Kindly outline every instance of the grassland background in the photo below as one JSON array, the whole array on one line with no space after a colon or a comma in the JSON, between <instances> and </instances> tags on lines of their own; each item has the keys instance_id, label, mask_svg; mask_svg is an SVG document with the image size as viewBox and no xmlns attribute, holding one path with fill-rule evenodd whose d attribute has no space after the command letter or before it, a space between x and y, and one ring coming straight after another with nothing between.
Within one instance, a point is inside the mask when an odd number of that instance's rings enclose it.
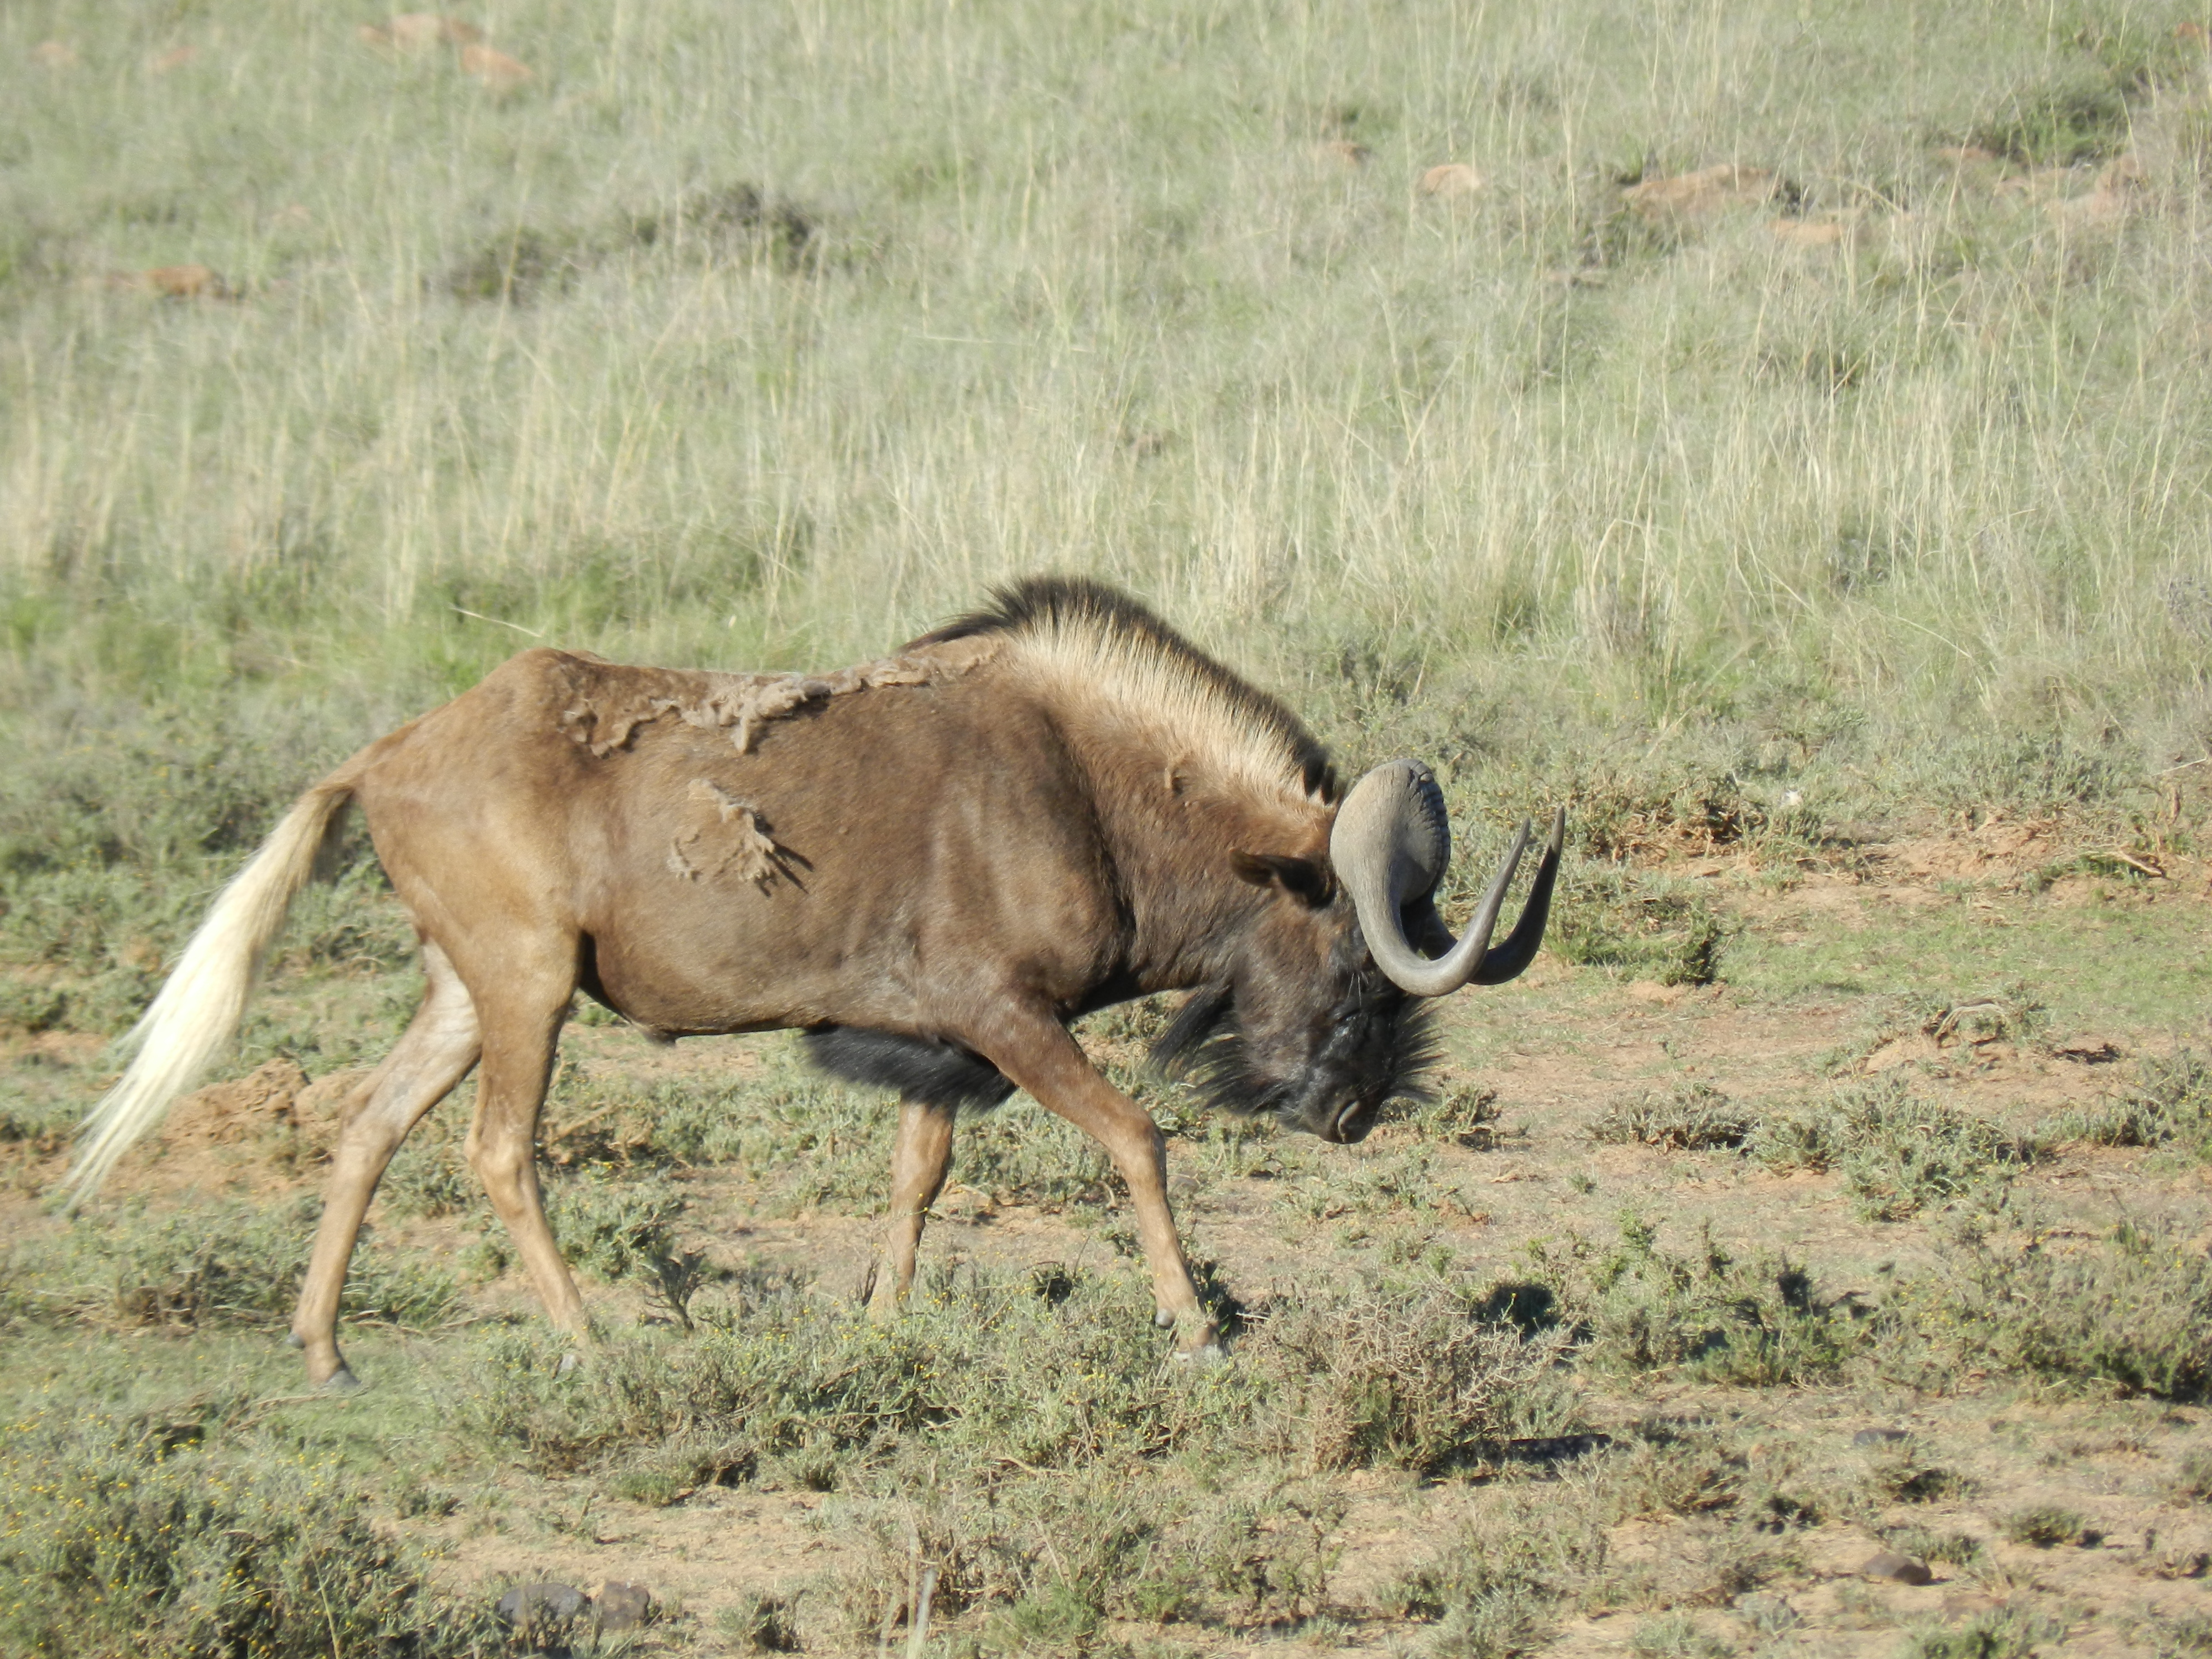
<instances>
[{"instance_id":1,"label":"grassland background","mask_svg":"<svg viewBox=\"0 0 2212 1659\"><path fill-rule=\"evenodd\" d=\"M1476 675L1498 695L1654 729L1717 714L1911 741L1974 727L2104 741L2162 766L2202 751L2200 664L2212 629L2206 491L2202 52L2172 37L2185 6L601 6L490 8L477 18L538 77L504 99L459 74L450 52L383 62L326 6L18 6L3 17L0 547L10 716L207 696L240 713L324 696L354 716L333 747L472 678L532 631L618 655L781 666L872 653L1018 571L1082 568L1125 581L1278 684L1375 665ZM1808 210L1846 207L1905 228L1854 252L1806 259L1752 211L1678 237L1623 211L1623 181L1730 160L1778 170ZM2040 208L1966 185L1931 148L1978 138L2028 167L2141 155L2146 210L2118 233L2070 235ZM805 216L809 240L684 221L686 204L743 183ZM213 267L235 301L165 305L103 279L185 261ZM1468 160L1490 181L1471 209L1415 195L1422 168ZM158 76L149 60L186 40L200 57ZM71 44L74 68L33 59L44 40ZM1316 154L1339 138L1369 152L1363 167Z\"/></svg>"},{"instance_id":2,"label":"grassland background","mask_svg":"<svg viewBox=\"0 0 2212 1659\"><path fill-rule=\"evenodd\" d=\"M463 75L453 52L379 56L345 10L302 3L39 4L0 8L0 1032L93 1039L127 1027L214 885L316 772L538 638L623 658L738 667L819 666L872 655L1025 571L1081 570L1124 583L1302 709L1354 763L1404 749L1442 762L1463 819L1571 799L1579 841L1561 918L1566 957L1659 977L1710 978L1719 933L1701 901L1623 859L1665 845L1748 843L1816 860L1935 820L2066 814L2132 857L2191 851L2212 725L2212 347L2206 221L2212 117L2199 11L2187 5L1048 3L513 5L465 12L534 76L503 95ZM377 1053L408 1007L407 937L364 860L309 898L241 1063L288 1053L319 1074ZM2075 970L2067 918L2045 915L1985 959L2095 986L2067 1011L2178 1029L2201 1017L2201 976L2172 908L2114 922L2164 966ZM1919 971L1899 945L1732 944L1747 977L1778 996L1879 994ZM1775 202L1653 223L1623 201L1633 182L1727 161L1775 171ZM0 1139L48 1140L87 1103L87 1068L21 1063L0 1081ZM136 1419L103 1450L31 1413L14 1432L63 1490L144 1443ZM324 1474L270 1473L239 1528L292 1537ZM268 1368L192 1418L216 1441L254 1428ZM219 275L222 295L164 301L133 274L193 262ZM1472 198L1424 196L1415 180L1442 161L1470 162L1487 182ZM1852 226L1826 249L1778 237L1777 216ZM367 1530L349 1542L366 1584L386 1571ZM137 1387L110 1355L96 1393Z\"/></svg>"}]
</instances>

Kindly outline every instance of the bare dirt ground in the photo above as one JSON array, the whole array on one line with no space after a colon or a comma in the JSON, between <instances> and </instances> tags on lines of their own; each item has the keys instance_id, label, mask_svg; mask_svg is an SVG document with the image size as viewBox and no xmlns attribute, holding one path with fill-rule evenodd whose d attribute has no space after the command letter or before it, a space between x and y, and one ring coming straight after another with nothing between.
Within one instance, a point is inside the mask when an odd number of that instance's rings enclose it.
<instances>
[{"instance_id":1,"label":"bare dirt ground","mask_svg":"<svg viewBox=\"0 0 2212 1659\"><path fill-rule=\"evenodd\" d=\"M2029 878L2052 860L2048 830L2001 824L1869 852L1856 873L1818 872L1782 883L1737 857L1678 861L1674 872L1705 881L1739 929L1717 985L1666 987L1545 960L1514 987L1456 998L1447 1023L1450 1086L1496 1091L1494 1133L1432 1146L1422 1202L1364 1205L1362 1181L1407 1158L1414 1131L1390 1124L1353 1149L1273 1142L1232 1165L1183 1140L1170 1152L1185 1236L1247 1308L1324 1276L1441 1248L1478 1284L1522 1273L1532 1241L1611 1237L1630 1212L1679 1243L1705 1230L1731 1251L1778 1250L1814 1271L1824 1296L1879 1298L1899 1277L1946 1271L1952 1221L1924 1212L1899 1222L1862 1219L1833 1174L1771 1173L1738 1153L1595 1142L1590 1126L1626 1095L1698 1083L1753 1109L1888 1073L1992 1122L2022 1131L2105 1097L2142 1060L2203 1037L2197 939L2212 921L2205 870L2179 858L2138 878ZM1610 1528L1608 1559L1651 1565L1649 1601L1557 1625L1542 1651L1561 1655L1753 1651L1821 1656L1892 1655L1908 1637L2025 1607L2051 1621L2041 1651L2109 1655L2182 1651L2155 1632L2206 1613L2212 1508L2175 1492L2180 1461L2212 1445L2204 1410L2150 1399L2042 1393L2016 1376L1954 1376L1932 1390L1869 1382L1826 1389L1715 1388L1659 1375L1585 1385L1599 1426L1667 1421L1714 1425L1752 1468L1779 1461L1845 1482L1896 1451L1862 1431L1900 1431L1934 1488L1792 1532L1785 1557L1754 1590L1725 1596L1684 1590L1716 1528L1694 1516L1640 1516ZM450 1515L390 1522L442 1547L452 1580L637 1581L684 1615L650 1639L678 1651L741 1650L714 1620L748 1596L799 1594L849 1549L834 1493L710 1486L659 1508L620 1500L583 1475L553 1480L512 1468ZM1510 1485L1476 1472L1430 1483L1372 1471L1344 1475L1327 1617L1294 1626L1176 1629L1170 1647L1226 1654L1402 1649L1411 1627L1375 1610L1376 1589ZM264 1203L312 1188L336 1082L299 1083L223 1086L194 1097L116 1183L124 1202L228 1193ZM1991 1227L2094 1239L2122 1220L2200 1253L2212 1247L2212 1170L2155 1152L2063 1144L2015 1179L2014 1200ZM788 1267L830 1297L853 1297L873 1255L878 1223L867 1213L769 1213L745 1170L717 1165L682 1174L687 1233L722 1259ZM927 1258L1017 1265L1111 1263L1112 1218L1041 1212L963 1184L956 1174L924 1241ZM757 1045L731 1039L656 1048L622 1028L574 1027L567 1051L592 1071L724 1075L758 1066ZM1971 1567L1937 1560L1925 1585L1870 1580L1862 1571L1893 1528L1978 1541ZM0 1226L18 1239L59 1224L34 1194L61 1167L54 1146L23 1148ZM104 1064L94 1044L51 1036L15 1039L8 1059L65 1072L90 1100ZM2044 1548L2007 1537L2007 1519L2041 1505L2073 1510L2087 1525L2077 1541ZM366 1377L440 1337L362 1330L348 1345ZM385 1223L406 1244L457 1253L477 1235L462 1221ZM1979 1000L2043 1004L1990 1036L1943 1015ZM473 1291L477 1315L531 1314L527 1289L513 1270ZM630 1288L590 1290L597 1315L617 1322L646 1311ZM280 1407L328 1421L362 1403L307 1398ZM95 1333L83 1341L165 1343L160 1334ZM1569 1457L1545 1475L1569 1486L1584 1477Z\"/></svg>"}]
</instances>

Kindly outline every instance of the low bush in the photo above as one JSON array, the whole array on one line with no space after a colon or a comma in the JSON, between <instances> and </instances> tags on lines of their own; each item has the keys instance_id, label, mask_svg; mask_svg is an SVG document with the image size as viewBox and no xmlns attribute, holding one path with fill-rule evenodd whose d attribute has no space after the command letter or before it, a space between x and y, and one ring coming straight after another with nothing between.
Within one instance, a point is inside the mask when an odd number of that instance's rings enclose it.
<instances>
[{"instance_id":1,"label":"low bush","mask_svg":"<svg viewBox=\"0 0 2212 1659\"><path fill-rule=\"evenodd\" d=\"M1522 1437L1559 1435L1577 1426L1577 1404L1561 1369L1568 1341L1562 1332L1523 1335L1514 1328L1474 1319L1465 1299L1440 1288L1415 1297L1358 1292L1282 1308L1266 1317L1239 1357L1262 1378L1273 1397L1277 1425L1292 1429L1314 1468L1393 1467L1425 1474L1495 1455L1504 1443Z\"/></svg>"},{"instance_id":2,"label":"low bush","mask_svg":"<svg viewBox=\"0 0 2212 1659\"><path fill-rule=\"evenodd\" d=\"M2212 1060L2185 1049L2170 1057L2151 1057L2142 1063L2134 1086L2089 1106L2065 1114L2052 1127L2059 1138L2083 1139L2098 1146L2128 1147L2170 1147L2198 1158L2212 1157Z\"/></svg>"},{"instance_id":3,"label":"low bush","mask_svg":"<svg viewBox=\"0 0 2212 1659\"><path fill-rule=\"evenodd\" d=\"M1547 936L1547 947L1569 963L1613 968L1629 978L1668 984L1703 985L1717 980L1728 925L1704 894L1690 883L1639 872L1625 866L1593 863L1568 866Z\"/></svg>"},{"instance_id":4,"label":"low bush","mask_svg":"<svg viewBox=\"0 0 2212 1659\"><path fill-rule=\"evenodd\" d=\"M279 1206L213 1205L154 1213L132 1206L80 1216L65 1229L17 1241L0 1261L0 1316L56 1322L191 1327L278 1324L290 1317L306 1267L320 1201L303 1198ZM452 1316L459 1289L450 1274L414 1255L385 1250L368 1235L356 1253L345 1286L342 1318L420 1329L434 1328Z\"/></svg>"},{"instance_id":5,"label":"low bush","mask_svg":"<svg viewBox=\"0 0 2212 1659\"><path fill-rule=\"evenodd\" d=\"M1751 1154L1771 1170L1835 1170L1863 1218L1899 1221L1930 1205L1950 1203L1975 1194L2035 1160L2041 1150L2033 1139L2007 1134L1979 1118L1915 1095L1903 1079L1884 1079L1839 1087L1816 1103L1768 1114L1750 1141Z\"/></svg>"},{"instance_id":6,"label":"low bush","mask_svg":"<svg viewBox=\"0 0 2212 1659\"><path fill-rule=\"evenodd\" d=\"M1978 1249L1940 1275L1905 1288L1894 1311L1922 1338L1978 1362L2058 1382L2100 1386L2174 1400L2200 1400L2212 1390L2212 1262L2198 1249L2151 1240L2124 1228L2100 1245L2064 1250L2038 1243L2010 1255Z\"/></svg>"},{"instance_id":7,"label":"low bush","mask_svg":"<svg viewBox=\"0 0 2212 1659\"><path fill-rule=\"evenodd\" d=\"M1590 1126L1590 1137L1601 1143L1641 1144L1680 1150L1704 1150L1739 1146L1751 1135L1757 1123L1720 1091L1706 1084L1692 1082L1665 1094L1648 1091L1616 1099Z\"/></svg>"},{"instance_id":8,"label":"low bush","mask_svg":"<svg viewBox=\"0 0 2212 1659\"><path fill-rule=\"evenodd\" d=\"M638 1496L661 1496L720 1478L833 1487L922 1438L946 1467L1075 1469L1187 1451L1291 1453L1321 1468L1375 1465L1433 1471L1487 1455L1516 1437L1562 1433L1577 1425L1575 1400L1559 1366L1563 1338L1525 1338L1445 1291L1351 1291L1273 1307L1240 1343L1235 1364L1193 1371L1170 1364L1121 1279L969 1272L926 1279L909 1316L887 1327L866 1322L856 1309L813 1300L789 1283L746 1279L702 1294L690 1340L647 1330L606 1342L589 1365L562 1375L562 1345L549 1335L514 1332L496 1337L491 1379L465 1406L473 1429L523 1448L534 1466L558 1473L633 1453Z\"/></svg>"},{"instance_id":9,"label":"low bush","mask_svg":"<svg viewBox=\"0 0 2212 1659\"><path fill-rule=\"evenodd\" d=\"M2060 1506L2043 1505L2014 1511L2002 1519L2002 1530L2011 1542L2046 1549L2063 1545L2080 1545L2094 1538L2080 1513Z\"/></svg>"},{"instance_id":10,"label":"low bush","mask_svg":"<svg viewBox=\"0 0 2212 1659\"><path fill-rule=\"evenodd\" d=\"M1741 1261L1717 1246L1706 1228L1687 1255L1662 1249L1653 1228L1632 1213L1622 1217L1619 1243L1607 1249L1574 1235L1563 1243L1539 1241L1530 1247L1536 1279L1556 1297L1558 1313L1585 1346L1584 1363L1600 1370L1631 1373L1678 1368L1699 1379L1755 1387L1790 1383L1833 1373L1866 1339L1859 1309L1850 1300L1823 1301L1807 1272L1782 1256L1760 1255Z\"/></svg>"},{"instance_id":11,"label":"low bush","mask_svg":"<svg viewBox=\"0 0 2212 1659\"><path fill-rule=\"evenodd\" d=\"M438 1590L410 1550L372 1527L363 1495L330 1467L299 1457L190 1443L117 1418L40 1411L0 1434L0 1650L64 1658L132 1653L170 1659L250 1653L258 1659L322 1659L337 1651L433 1658L496 1654L501 1641L481 1610L465 1607Z\"/></svg>"}]
</instances>

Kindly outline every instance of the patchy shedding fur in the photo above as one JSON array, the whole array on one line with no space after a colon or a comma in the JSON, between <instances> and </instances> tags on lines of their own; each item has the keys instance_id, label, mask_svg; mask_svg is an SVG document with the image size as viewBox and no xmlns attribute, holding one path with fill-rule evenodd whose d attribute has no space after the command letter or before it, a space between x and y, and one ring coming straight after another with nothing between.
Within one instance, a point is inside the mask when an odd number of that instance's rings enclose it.
<instances>
[{"instance_id":1,"label":"patchy shedding fur","mask_svg":"<svg viewBox=\"0 0 2212 1659\"><path fill-rule=\"evenodd\" d=\"M705 869L692 862L688 852L708 835L710 826L695 825L672 838L668 862L670 872L687 880L727 874L754 882L765 891L779 875L788 876L786 854L772 839L757 806L735 796L709 779L694 778L688 790L689 799L714 806L718 826L732 826L715 862Z\"/></svg>"},{"instance_id":2,"label":"patchy shedding fur","mask_svg":"<svg viewBox=\"0 0 2212 1659\"><path fill-rule=\"evenodd\" d=\"M959 677L995 654L996 642L982 641L933 650L915 649L822 676L641 669L617 666L589 653L562 653L574 696L558 716L562 733L600 758L628 747L638 728L668 715L702 730L730 730L735 752L747 755L763 726L838 696L880 687L919 685Z\"/></svg>"}]
</instances>

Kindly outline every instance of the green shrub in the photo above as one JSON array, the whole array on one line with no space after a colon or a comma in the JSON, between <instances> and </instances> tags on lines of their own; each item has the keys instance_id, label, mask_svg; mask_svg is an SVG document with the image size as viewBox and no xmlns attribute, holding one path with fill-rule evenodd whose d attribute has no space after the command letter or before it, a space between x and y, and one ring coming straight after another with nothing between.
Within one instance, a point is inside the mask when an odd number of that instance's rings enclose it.
<instances>
[{"instance_id":1,"label":"green shrub","mask_svg":"<svg viewBox=\"0 0 2212 1659\"><path fill-rule=\"evenodd\" d=\"M299 1455L251 1455L184 1443L105 1416L70 1417L48 1408L9 1425L0 1449L0 1649L65 1658L131 1653L190 1659L210 1654L250 1654L274 1659L325 1659L334 1651L395 1656L490 1656L499 1641L482 1610L464 1608L435 1587L408 1548L373 1528L362 1494L331 1468Z\"/></svg>"},{"instance_id":2,"label":"green shrub","mask_svg":"<svg viewBox=\"0 0 2212 1659\"><path fill-rule=\"evenodd\" d=\"M1547 948L1569 963L1616 969L1627 977L1667 984L1704 985L1717 979L1727 924L1694 884L1621 866L1591 863L1569 868L1563 875L1546 940Z\"/></svg>"},{"instance_id":3,"label":"green shrub","mask_svg":"<svg viewBox=\"0 0 2212 1659\"><path fill-rule=\"evenodd\" d=\"M2089 1540L2092 1535L2080 1513L2058 1506L2045 1505L2020 1510L2005 1516L2001 1525L2006 1538L2015 1543L2048 1549L2062 1545L2077 1545Z\"/></svg>"},{"instance_id":4,"label":"green shrub","mask_svg":"<svg viewBox=\"0 0 2212 1659\"><path fill-rule=\"evenodd\" d=\"M1417 1651L1453 1659L1505 1659L1537 1651L1544 1643L1556 1607L1589 1591L1606 1563L1606 1537L1583 1505L1561 1503L1554 1492L1526 1489L1504 1493L1469 1516L1425 1557L1376 1592L1376 1603L1390 1615L1435 1621L1419 1638Z\"/></svg>"},{"instance_id":5,"label":"green shrub","mask_svg":"<svg viewBox=\"0 0 2212 1659\"><path fill-rule=\"evenodd\" d=\"M1977 1117L1915 1095L1902 1079L1886 1079L1839 1087L1815 1103L1769 1113L1749 1143L1752 1155L1771 1169L1836 1170L1865 1219L1900 1220L1929 1205L1954 1202L2033 1162L2041 1150L2033 1139L2008 1135Z\"/></svg>"},{"instance_id":6,"label":"green shrub","mask_svg":"<svg viewBox=\"0 0 2212 1659\"><path fill-rule=\"evenodd\" d=\"M276 1325L290 1318L307 1261L320 1201L306 1196L280 1206L212 1205L155 1213L135 1206L82 1215L59 1231L40 1234L10 1246L0 1270L0 1306L44 1320L185 1327ZM350 1263L341 1317L418 1329L432 1328L449 1318L459 1292L453 1277L416 1256L386 1251L366 1236Z\"/></svg>"},{"instance_id":7,"label":"green shrub","mask_svg":"<svg viewBox=\"0 0 2212 1659\"><path fill-rule=\"evenodd\" d=\"M2212 1388L2212 1265L2199 1250L2154 1241L2124 1228L2102 1245L2063 1252L2038 1244L2009 1255L1978 1248L1938 1273L1903 1287L1887 1318L1938 1349L1979 1363L2061 1382L2101 1386L2174 1400L2202 1400Z\"/></svg>"},{"instance_id":8,"label":"green shrub","mask_svg":"<svg viewBox=\"0 0 2212 1659\"><path fill-rule=\"evenodd\" d=\"M1584 1363L1601 1370L1632 1373L1678 1367L1705 1380L1753 1386L1786 1384L1832 1373L1865 1340L1857 1309L1848 1302L1824 1303L1806 1271L1781 1256L1763 1255L1740 1261L1715 1244L1708 1227L1701 1229L1696 1249L1684 1255L1661 1248L1655 1230L1632 1213L1623 1217L1618 1244L1606 1250L1573 1235L1562 1244L1539 1241L1529 1247L1538 1279L1557 1299L1559 1313L1585 1346Z\"/></svg>"},{"instance_id":9,"label":"green shrub","mask_svg":"<svg viewBox=\"0 0 2212 1659\"><path fill-rule=\"evenodd\" d=\"M1664 1094L1649 1091L1616 1099L1591 1125L1589 1135L1601 1143L1641 1144L1680 1150L1703 1150L1738 1146L1753 1132L1755 1121L1734 1105L1727 1095L1708 1085L1693 1081Z\"/></svg>"},{"instance_id":10,"label":"green shrub","mask_svg":"<svg viewBox=\"0 0 2212 1659\"><path fill-rule=\"evenodd\" d=\"M1496 1089L1454 1084L1428 1099L1397 1103L1395 1114L1424 1139L1475 1148L1489 1148L1505 1133L1500 1127L1504 1110Z\"/></svg>"},{"instance_id":11,"label":"green shrub","mask_svg":"<svg viewBox=\"0 0 2212 1659\"><path fill-rule=\"evenodd\" d=\"M1530 1335L1474 1318L1465 1300L1451 1291L1437 1290L1410 1297L1378 1292L1317 1298L1272 1311L1240 1350L1240 1363L1250 1366L1274 1395L1277 1411L1294 1425L1315 1468L1392 1466L1426 1474L1496 1455L1503 1443L1522 1436L1559 1434L1576 1425L1576 1408L1559 1368L1566 1343L1561 1334Z\"/></svg>"},{"instance_id":12,"label":"green shrub","mask_svg":"<svg viewBox=\"0 0 2212 1659\"><path fill-rule=\"evenodd\" d=\"M2184 1050L2170 1057L2149 1057L2143 1061L2134 1085L2117 1095L2066 1114L2053 1127L2057 1134L2106 1146L2172 1147L2199 1158L2212 1156L2212 1063L2192 1051Z\"/></svg>"}]
</instances>

